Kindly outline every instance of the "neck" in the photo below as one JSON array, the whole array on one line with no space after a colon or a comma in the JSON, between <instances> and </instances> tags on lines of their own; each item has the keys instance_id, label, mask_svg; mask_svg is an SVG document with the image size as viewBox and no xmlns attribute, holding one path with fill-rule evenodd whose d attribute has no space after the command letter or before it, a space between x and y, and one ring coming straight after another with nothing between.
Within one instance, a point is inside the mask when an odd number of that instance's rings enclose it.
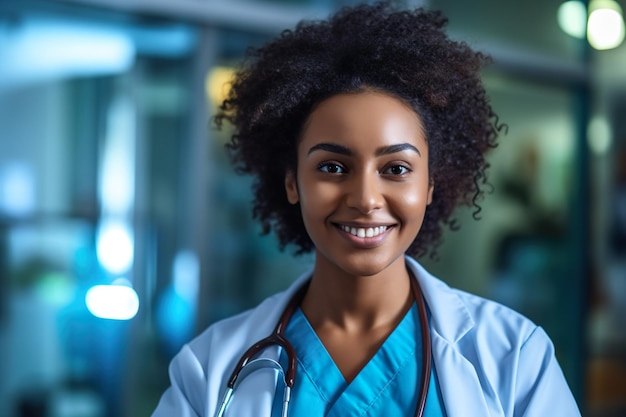
<instances>
[{"instance_id":1,"label":"neck","mask_svg":"<svg viewBox=\"0 0 626 417\"><path fill-rule=\"evenodd\" d=\"M374 275L366 276L360 276L348 273L340 269L335 265L327 263L317 257L311 284L302 303L302 310L315 329L330 326L353 332L365 332L379 327L397 324L410 308L413 301L410 284L410 276L403 258L398 259L382 271Z\"/></svg>"}]
</instances>

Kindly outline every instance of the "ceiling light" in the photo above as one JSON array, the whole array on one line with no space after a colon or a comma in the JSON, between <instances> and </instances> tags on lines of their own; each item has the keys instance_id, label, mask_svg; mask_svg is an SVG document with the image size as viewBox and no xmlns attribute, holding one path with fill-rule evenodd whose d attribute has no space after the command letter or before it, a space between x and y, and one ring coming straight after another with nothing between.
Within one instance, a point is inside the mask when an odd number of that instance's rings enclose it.
<instances>
[{"instance_id":1,"label":"ceiling light","mask_svg":"<svg viewBox=\"0 0 626 417\"><path fill-rule=\"evenodd\" d=\"M589 6L589 15L587 27L587 38L589 43L594 49L601 50L613 49L620 45L623 41L625 36L624 23L621 6L612 0L592 0Z\"/></svg>"},{"instance_id":2,"label":"ceiling light","mask_svg":"<svg viewBox=\"0 0 626 417\"><path fill-rule=\"evenodd\" d=\"M89 311L96 317L101 318L115 320L129 320L136 316L139 308L139 301L138 296L133 288L125 285L97 285L90 288L87 292L85 298L85 302Z\"/></svg>"},{"instance_id":3,"label":"ceiling light","mask_svg":"<svg viewBox=\"0 0 626 417\"><path fill-rule=\"evenodd\" d=\"M571 0L563 3L560 6L557 13L557 20L561 29L567 34L576 38L583 39L585 35L587 23L587 12L585 4L583 2L575 0Z\"/></svg>"}]
</instances>

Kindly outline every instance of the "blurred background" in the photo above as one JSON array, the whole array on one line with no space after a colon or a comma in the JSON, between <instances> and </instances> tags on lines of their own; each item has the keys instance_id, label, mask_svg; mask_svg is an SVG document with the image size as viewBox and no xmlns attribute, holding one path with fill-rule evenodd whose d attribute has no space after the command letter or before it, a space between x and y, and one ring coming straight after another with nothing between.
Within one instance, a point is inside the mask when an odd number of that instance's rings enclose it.
<instances>
[{"instance_id":1,"label":"blurred background","mask_svg":"<svg viewBox=\"0 0 626 417\"><path fill-rule=\"evenodd\" d=\"M183 344L214 321L252 306L268 295L286 287L313 259L278 252L274 236L261 237L250 215L250 179L234 175L222 149L229 132L212 131L210 118L225 91L223 87L248 46L261 44L301 19L323 18L350 0L1 0L0 5L0 417L104 417L149 416L168 384L167 363ZM483 74L493 105L510 130L490 157L493 192L484 199L480 222L473 222L470 209L458 212L460 231L446 234L439 261L423 260L427 267L450 284L499 301L521 311L546 329L584 416L626 416L626 50L621 9L625 1L495 0L426 0L407 3L442 10L449 18L449 34L492 55L494 62Z\"/></svg>"}]
</instances>

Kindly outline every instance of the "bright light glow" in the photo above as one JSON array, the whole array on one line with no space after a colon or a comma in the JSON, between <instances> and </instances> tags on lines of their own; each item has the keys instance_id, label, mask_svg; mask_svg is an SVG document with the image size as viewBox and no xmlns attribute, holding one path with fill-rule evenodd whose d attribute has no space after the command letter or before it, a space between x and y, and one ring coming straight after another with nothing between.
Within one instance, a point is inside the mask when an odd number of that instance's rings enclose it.
<instances>
[{"instance_id":1,"label":"bright light glow","mask_svg":"<svg viewBox=\"0 0 626 417\"><path fill-rule=\"evenodd\" d=\"M35 209L35 182L33 170L25 164L19 163L10 163L0 171L0 209L11 216L21 217L31 214Z\"/></svg>"},{"instance_id":2,"label":"bright light glow","mask_svg":"<svg viewBox=\"0 0 626 417\"><path fill-rule=\"evenodd\" d=\"M192 303L195 303L199 288L199 270L200 270L198 258L192 251L184 250L177 253L173 265L173 285L175 292L183 298Z\"/></svg>"},{"instance_id":3,"label":"bright light glow","mask_svg":"<svg viewBox=\"0 0 626 417\"><path fill-rule=\"evenodd\" d=\"M583 2L575 0L563 2L560 6L557 13L557 20L560 27L567 34L576 38L582 39L585 37L587 21L587 12L585 4Z\"/></svg>"},{"instance_id":4,"label":"bright light glow","mask_svg":"<svg viewBox=\"0 0 626 417\"><path fill-rule=\"evenodd\" d=\"M135 181L134 163L135 155L134 137L135 133L135 110L129 98L119 96L112 104L109 110L108 115L105 140L99 178L99 194L103 212L108 215L113 214L123 216L131 210L134 203Z\"/></svg>"},{"instance_id":5,"label":"bright light glow","mask_svg":"<svg viewBox=\"0 0 626 417\"><path fill-rule=\"evenodd\" d=\"M118 29L90 24L39 18L29 18L22 20L10 30L0 30L0 63L0 85L8 86L41 80L84 75L118 73L128 70L131 66L135 56L135 48L131 38Z\"/></svg>"},{"instance_id":6,"label":"bright light glow","mask_svg":"<svg viewBox=\"0 0 626 417\"><path fill-rule=\"evenodd\" d=\"M590 4L590 11L587 28L587 38L590 45L597 50L605 50L614 48L618 46L623 42L625 35L624 20L623 20L621 7L613 0L593 0Z\"/></svg>"},{"instance_id":7,"label":"bright light glow","mask_svg":"<svg viewBox=\"0 0 626 417\"><path fill-rule=\"evenodd\" d=\"M100 318L116 320L128 320L133 318L137 314L139 307L139 301L138 296L134 289L128 286L122 285L97 285L90 288L86 293L85 300L88 310L95 316Z\"/></svg>"},{"instance_id":8,"label":"bright light glow","mask_svg":"<svg viewBox=\"0 0 626 417\"><path fill-rule=\"evenodd\" d=\"M233 78L235 71L233 68L227 67L214 67L207 75L205 82L206 95L209 97L212 103L218 107L228 95L230 87L229 83Z\"/></svg>"},{"instance_id":9,"label":"bright light glow","mask_svg":"<svg viewBox=\"0 0 626 417\"><path fill-rule=\"evenodd\" d=\"M132 266L134 254L134 248L132 232L125 222L110 220L104 220L99 226L97 240L97 256L100 263L109 273L116 275L126 273Z\"/></svg>"},{"instance_id":10,"label":"bright light glow","mask_svg":"<svg viewBox=\"0 0 626 417\"><path fill-rule=\"evenodd\" d=\"M610 125L607 119L603 117L595 117L590 121L588 128L588 144L593 153L600 155L606 154L611 147L612 137Z\"/></svg>"}]
</instances>

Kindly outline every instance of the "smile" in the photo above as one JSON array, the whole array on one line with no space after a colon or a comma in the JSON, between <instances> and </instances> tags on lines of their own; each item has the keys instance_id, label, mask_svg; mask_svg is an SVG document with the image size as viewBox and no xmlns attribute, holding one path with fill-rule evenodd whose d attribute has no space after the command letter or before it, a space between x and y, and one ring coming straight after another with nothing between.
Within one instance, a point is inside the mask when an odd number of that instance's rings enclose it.
<instances>
[{"instance_id":1,"label":"smile","mask_svg":"<svg viewBox=\"0 0 626 417\"><path fill-rule=\"evenodd\" d=\"M382 226L363 228L352 227L344 225L339 225L342 230L352 235L357 237L364 238L375 237L385 232L388 228L388 226Z\"/></svg>"}]
</instances>

